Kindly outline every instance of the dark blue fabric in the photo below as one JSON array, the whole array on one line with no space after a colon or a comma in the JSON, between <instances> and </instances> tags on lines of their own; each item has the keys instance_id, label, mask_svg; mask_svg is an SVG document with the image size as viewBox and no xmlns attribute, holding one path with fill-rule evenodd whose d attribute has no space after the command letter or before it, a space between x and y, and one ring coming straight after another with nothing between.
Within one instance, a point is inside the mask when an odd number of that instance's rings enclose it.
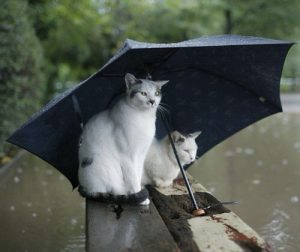
<instances>
[{"instance_id":1,"label":"dark blue fabric","mask_svg":"<svg viewBox=\"0 0 300 252\"><path fill-rule=\"evenodd\" d=\"M169 110L168 116L172 129L185 133L189 133L200 130L203 132L197 140L199 156L203 155L206 151L238 131L259 120L275 113L282 111L279 93L281 73L286 55L292 44L288 42L261 38L227 35L222 35L169 44L153 44L127 40L124 45L108 63L93 76L55 98L11 136L8 141L29 151L51 164L64 174L71 182L75 188L78 184L77 172L78 166L78 143L81 130L77 115L73 107L72 95L76 96L81 109L83 121L87 122L91 116L110 107L125 89L124 77L127 72L131 73L140 78L145 78L149 72L154 80L171 80L168 84L163 87L163 102ZM157 126L157 138L165 137L166 132L158 115Z\"/></svg>"}]
</instances>

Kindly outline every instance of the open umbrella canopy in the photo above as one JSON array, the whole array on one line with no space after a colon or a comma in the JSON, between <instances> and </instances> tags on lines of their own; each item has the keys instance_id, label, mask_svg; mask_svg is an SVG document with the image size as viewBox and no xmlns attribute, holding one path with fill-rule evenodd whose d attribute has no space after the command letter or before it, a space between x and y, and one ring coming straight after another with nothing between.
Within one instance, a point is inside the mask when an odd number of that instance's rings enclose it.
<instances>
[{"instance_id":1,"label":"open umbrella canopy","mask_svg":"<svg viewBox=\"0 0 300 252\"><path fill-rule=\"evenodd\" d=\"M19 146L38 156L55 167L69 179L75 188L78 184L77 172L78 168L78 141L82 130L77 116L80 107L82 120L85 124L93 115L108 108L115 97L125 91L124 76L129 72L140 78L151 75L153 80L171 80L163 89L163 103L168 107L171 127L183 133L189 133L201 130L203 134L197 140L199 157L214 146L238 131L263 118L282 111L280 96L280 79L285 57L292 43L283 41L252 37L229 35L221 35L190 40L177 43L164 44L144 43L127 39L123 46L108 63L95 74L86 80L63 93L50 102L39 112L34 115L8 139L9 142ZM161 121L157 120L157 135L160 139L167 133Z\"/></svg>"}]
</instances>

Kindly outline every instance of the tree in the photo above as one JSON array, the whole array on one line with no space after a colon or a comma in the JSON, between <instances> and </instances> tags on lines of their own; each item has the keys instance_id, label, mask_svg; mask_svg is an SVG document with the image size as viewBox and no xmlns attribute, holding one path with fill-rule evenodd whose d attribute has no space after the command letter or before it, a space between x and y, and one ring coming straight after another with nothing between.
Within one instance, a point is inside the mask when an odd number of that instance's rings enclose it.
<instances>
[{"instance_id":1,"label":"tree","mask_svg":"<svg viewBox=\"0 0 300 252\"><path fill-rule=\"evenodd\" d=\"M152 42L173 42L202 36L227 33L285 39L292 39L299 38L299 30L298 26L300 5L297 0L261 0L245 1L223 0L191 0L187 1L159 0L146 0L142 1L134 0L83 0L79 1L65 0L30 0L30 6L31 14L35 28L44 48L47 65L47 80L48 94L46 100L50 99L55 92L60 92L64 89L88 77L103 65L121 45L126 38ZM294 62L288 61L285 73L289 73L297 58L296 56ZM295 50L296 55L300 54Z\"/></svg>"},{"instance_id":2,"label":"tree","mask_svg":"<svg viewBox=\"0 0 300 252\"><path fill-rule=\"evenodd\" d=\"M12 0L5 0L1 2L0 17L0 102L1 106L0 115L1 120L0 129L0 157L8 145L3 144L8 135L29 117L34 112L40 107L40 99L42 95L44 82L43 78L42 69L43 56L42 49L26 14L27 9L27 5L26 1Z\"/></svg>"}]
</instances>

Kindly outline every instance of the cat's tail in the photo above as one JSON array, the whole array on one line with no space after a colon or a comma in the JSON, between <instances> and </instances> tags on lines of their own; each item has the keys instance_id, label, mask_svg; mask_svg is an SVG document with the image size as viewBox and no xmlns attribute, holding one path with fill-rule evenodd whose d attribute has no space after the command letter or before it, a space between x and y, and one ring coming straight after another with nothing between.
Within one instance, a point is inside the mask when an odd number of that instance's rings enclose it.
<instances>
[{"instance_id":1,"label":"cat's tail","mask_svg":"<svg viewBox=\"0 0 300 252\"><path fill-rule=\"evenodd\" d=\"M87 192L86 191L82 186L79 186L78 190L81 196L92 200L101 202L105 203L124 204L128 204L135 205L139 204L143 202L149 198L149 194L147 190L147 189L144 188L140 191L139 192L127 195L115 195L108 193L93 193L91 194Z\"/></svg>"}]
</instances>

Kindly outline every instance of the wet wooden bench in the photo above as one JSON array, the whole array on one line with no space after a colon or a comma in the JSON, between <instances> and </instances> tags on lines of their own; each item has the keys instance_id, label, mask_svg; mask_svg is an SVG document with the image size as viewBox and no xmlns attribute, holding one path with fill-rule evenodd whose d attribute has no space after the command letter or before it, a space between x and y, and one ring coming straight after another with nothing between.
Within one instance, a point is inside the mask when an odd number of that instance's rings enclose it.
<instances>
[{"instance_id":1,"label":"wet wooden bench","mask_svg":"<svg viewBox=\"0 0 300 252\"><path fill-rule=\"evenodd\" d=\"M177 180L171 187L165 188L148 188L152 199L149 207L141 206L120 206L96 202L87 200L86 205L86 248L88 252L101 251L158 251L181 251L185 252L202 251L212 251L216 252L221 251L270 251L269 245L251 228L245 223L235 214L226 208L221 206L208 210L206 216L196 217L190 214L193 209L182 180ZM190 177L189 177L197 201L200 205L205 206L218 202L203 186Z\"/></svg>"}]
</instances>

